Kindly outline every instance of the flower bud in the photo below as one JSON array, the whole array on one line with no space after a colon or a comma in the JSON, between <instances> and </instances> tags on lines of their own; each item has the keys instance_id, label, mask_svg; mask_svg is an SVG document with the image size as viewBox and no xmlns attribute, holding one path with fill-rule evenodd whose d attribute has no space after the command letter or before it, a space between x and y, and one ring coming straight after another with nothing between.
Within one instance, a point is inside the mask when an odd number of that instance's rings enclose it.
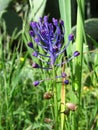
<instances>
[{"instance_id":1,"label":"flower bud","mask_svg":"<svg viewBox=\"0 0 98 130\"><path fill-rule=\"evenodd\" d=\"M48 16L44 16L44 22L48 22Z\"/></svg>"},{"instance_id":2,"label":"flower bud","mask_svg":"<svg viewBox=\"0 0 98 130\"><path fill-rule=\"evenodd\" d=\"M69 110L74 111L78 108L77 107L75 104L71 103L66 103L66 106Z\"/></svg>"},{"instance_id":3,"label":"flower bud","mask_svg":"<svg viewBox=\"0 0 98 130\"><path fill-rule=\"evenodd\" d=\"M35 57L39 56L38 55L38 52L33 52L32 56L33 55Z\"/></svg>"},{"instance_id":4,"label":"flower bud","mask_svg":"<svg viewBox=\"0 0 98 130\"><path fill-rule=\"evenodd\" d=\"M29 42L28 45L30 48L33 48L33 46L32 42Z\"/></svg>"},{"instance_id":5,"label":"flower bud","mask_svg":"<svg viewBox=\"0 0 98 130\"><path fill-rule=\"evenodd\" d=\"M34 68L39 68L39 65L37 63L33 63L32 66Z\"/></svg>"},{"instance_id":6,"label":"flower bud","mask_svg":"<svg viewBox=\"0 0 98 130\"><path fill-rule=\"evenodd\" d=\"M55 26L59 25L58 24L58 20L54 18L52 18L52 20Z\"/></svg>"},{"instance_id":7,"label":"flower bud","mask_svg":"<svg viewBox=\"0 0 98 130\"><path fill-rule=\"evenodd\" d=\"M39 85L40 82L38 81L34 81L33 84L35 86Z\"/></svg>"},{"instance_id":8,"label":"flower bud","mask_svg":"<svg viewBox=\"0 0 98 130\"><path fill-rule=\"evenodd\" d=\"M63 26L64 26L64 22L65 21L61 20L58 22Z\"/></svg>"},{"instance_id":9,"label":"flower bud","mask_svg":"<svg viewBox=\"0 0 98 130\"><path fill-rule=\"evenodd\" d=\"M46 99L51 99L53 96L53 94L49 92L48 92L44 93L44 94L43 98Z\"/></svg>"},{"instance_id":10,"label":"flower bud","mask_svg":"<svg viewBox=\"0 0 98 130\"><path fill-rule=\"evenodd\" d=\"M53 51L56 52L58 51L58 47L56 45L53 47Z\"/></svg>"},{"instance_id":11,"label":"flower bud","mask_svg":"<svg viewBox=\"0 0 98 130\"><path fill-rule=\"evenodd\" d=\"M64 83L64 84L68 85L66 84L69 84L69 80L65 80Z\"/></svg>"},{"instance_id":12,"label":"flower bud","mask_svg":"<svg viewBox=\"0 0 98 130\"><path fill-rule=\"evenodd\" d=\"M74 35L72 34L71 33L68 37L69 41L72 41L74 39Z\"/></svg>"},{"instance_id":13,"label":"flower bud","mask_svg":"<svg viewBox=\"0 0 98 130\"><path fill-rule=\"evenodd\" d=\"M30 26L33 28L31 29L36 28L36 26L37 22L30 22Z\"/></svg>"},{"instance_id":14,"label":"flower bud","mask_svg":"<svg viewBox=\"0 0 98 130\"><path fill-rule=\"evenodd\" d=\"M40 39L37 37L35 37L34 40L37 44L38 43L40 42Z\"/></svg>"},{"instance_id":15,"label":"flower bud","mask_svg":"<svg viewBox=\"0 0 98 130\"><path fill-rule=\"evenodd\" d=\"M76 57L81 54L77 51L74 52L74 57Z\"/></svg>"},{"instance_id":16,"label":"flower bud","mask_svg":"<svg viewBox=\"0 0 98 130\"><path fill-rule=\"evenodd\" d=\"M70 110L69 109L65 109L67 110L64 110L64 112L60 112L66 115L69 115Z\"/></svg>"},{"instance_id":17,"label":"flower bud","mask_svg":"<svg viewBox=\"0 0 98 130\"><path fill-rule=\"evenodd\" d=\"M53 121L49 118L45 118L44 121L46 123L51 123Z\"/></svg>"},{"instance_id":18,"label":"flower bud","mask_svg":"<svg viewBox=\"0 0 98 130\"><path fill-rule=\"evenodd\" d=\"M64 71L62 74L62 78L65 78L67 75Z\"/></svg>"}]
</instances>

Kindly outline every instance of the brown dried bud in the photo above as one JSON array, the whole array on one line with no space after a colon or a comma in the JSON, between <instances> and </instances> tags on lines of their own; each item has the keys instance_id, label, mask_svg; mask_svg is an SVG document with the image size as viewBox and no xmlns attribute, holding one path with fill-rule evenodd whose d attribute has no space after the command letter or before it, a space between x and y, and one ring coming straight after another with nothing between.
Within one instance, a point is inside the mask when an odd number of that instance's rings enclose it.
<instances>
[{"instance_id":1,"label":"brown dried bud","mask_svg":"<svg viewBox=\"0 0 98 130\"><path fill-rule=\"evenodd\" d=\"M66 103L66 106L69 110L74 111L78 108L77 107L75 104L71 103Z\"/></svg>"},{"instance_id":2,"label":"brown dried bud","mask_svg":"<svg viewBox=\"0 0 98 130\"><path fill-rule=\"evenodd\" d=\"M62 112L60 113L62 114L69 115L70 110L68 109L67 109Z\"/></svg>"},{"instance_id":3,"label":"brown dried bud","mask_svg":"<svg viewBox=\"0 0 98 130\"><path fill-rule=\"evenodd\" d=\"M44 94L43 98L46 99L51 99L53 96L53 94L49 92L48 92L44 93Z\"/></svg>"},{"instance_id":4,"label":"brown dried bud","mask_svg":"<svg viewBox=\"0 0 98 130\"><path fill-rule=\"evenodd\" d=\"M63 112L65 115L69 115L69 111L71 110L68 109Z\"/></svg>"},{"instance_id":5,"label":"brown dried bud","mask_svg":"<svg viewBox=\"0 0 98 130\"><path fill-rule=\"evenodd\" d=\"M46 123L51 123L53 121L49 118L45 118L44 121Z\"/></svg>"},{"instance_id":6,"label":"brown dried bud","mask_svg":"<svg viewBox=\"0 0 98 130\"><path fill-rule=\"evenodd\" d=\"M51 128L52 129L56 128L55 127L54 124Z\"/></svg>"}]
</instances>

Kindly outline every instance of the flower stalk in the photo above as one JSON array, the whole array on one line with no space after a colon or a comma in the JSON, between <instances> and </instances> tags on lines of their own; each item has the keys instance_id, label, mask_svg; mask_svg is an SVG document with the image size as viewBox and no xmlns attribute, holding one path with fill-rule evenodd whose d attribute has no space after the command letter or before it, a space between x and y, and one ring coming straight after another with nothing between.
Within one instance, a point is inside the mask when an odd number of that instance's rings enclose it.
<instances>
[{"instance_id":1,"label":"flower stalk","mask_svg":"<svg viewBox=\"0 0 98 130\"><path fill-rule=\"evenodd\" d=\"M59 115L58 117L58 98L57 94L58 96L56 83L55 76L56 78L56 73L54 65L52 66L53 70L53 80L54 78L53 82L53 86L54 100L54 104L53 102L54 106L54 113L55 125L55 129L58 129L58 123L59 125L58 119Z\"/></svg>"},{"instance_id":2,"label":"flower stalk","mask_svg":"<svg viewBox=\"0 0 98 130\"><path fill-rule=\"evenodd\" d=\"M64 124L65 116L63 112L65 111L65 86L63 82L65 80L65 76L63 79L62 77L62 81L61 92L61 113L62 111L61 116L61 130L65 129L64 128ZM65 65L63 65L62 70L63 73L65 69Z\"/></svg>"},{"instance_id":3,"label":"flower stalk","mask_svg":"<svg viewBox=\"0 0 98 130\"><path fill-rule=\"evenodd\" d=\"M58 100L58 94L59 96L58 90L57 83L62 83L61 98L61 111L64 111L65 97L65 88L64 84L69 84L69 80L66 79L66 74L64 68L61 75L57 75L56 71L57 67L62 66L64 67L64 65L69 62L74 58L78 56L79 56L80 53L77 51L75 51L71 57L66 60L67 61L62 62L59 60L57 60L59 56L59 55L63 55L63 54L67 49L70 43L74 38L74 35L72 34L71 33L68 37L66 46L63 45L65 30L64 26L64 22L61 20L58 21L57 19L53 18L51 23L48 22L48 17L46 16L43 17L45 18L40 18L38 22L32 22L30 23L31 29L29 33L32 38L33 38L33 42L29 42L28 45L34 51L32 55L34 57L39 60L47 66L41 66L38 64L33 62L32 67L32 68L36 69L40 69L47 70L47 71L51 70L53 77L46 78L41 80L37 80L33 82L33 86L37 87L39 85L43 82L50 80L52 81L52 85L51 88L53 91L53 105L52 103L53 109L53 117L55 124L54 123L55 130L59 130L57 129L60 128L60 124L59 119L60 119L60 115L58 111L59 110L58 105L59 107ZM64 114L61 114L61 130L63 130L64 122ZM43 53L40 53L38 49L39 47L41 48ZM61 81L57 81L58 78L63 78L63 80ZM50 97L47 98L50 99Z\"/></svg>"}]
</instances>

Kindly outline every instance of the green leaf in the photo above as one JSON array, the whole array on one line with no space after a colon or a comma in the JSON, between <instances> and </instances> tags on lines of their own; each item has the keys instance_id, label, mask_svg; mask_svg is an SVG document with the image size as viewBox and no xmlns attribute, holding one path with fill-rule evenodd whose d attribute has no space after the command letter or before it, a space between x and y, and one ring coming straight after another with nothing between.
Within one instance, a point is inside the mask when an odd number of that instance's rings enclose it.
<instances>
[{"instance_id":1,"label":"green leaf","mask_svg":"<svg viewBox=\"0 0 98 130\"><path fill-rule=\"evenodd\" d=\"M20 16L18 16L18 15L15 11L11 10L8 10L4 13L3 13L2 17L5 21L6 26L8 34L11 35L12 35L15 30L16 28L18 33L22 28L22 20Z\"/></svg>"},{"instance_id":2,"label":"green leaf","mask_svg":"<svg viewBox=\"0 0 98 130\"><path fill-rule=\"evenodd\" d=\"M92 41L93 43L96 47L98 47L98 43L94 40L98 40L98 18L90 18L92 19L85 20L84 27L85 27L85 31L87 36L87 42L91 44ZM72 31L76 36L76 27L78 26L74 26L72 29Z\"/></svg>"},{"instance_id":3,"label":"green leaf","mask_svg":"<svg viewBox=\"0 0 98 130\"><path fill-rule=\"evenodd\" d=\"M29 0L30 4L30 9L31 7L30 11L31 9L30 15L29 13L30 21L31 21L33 17L34 22L35 21L38 21L39 17L41 17L43 14L46 4L47 0Z\"/></svg>"},{"instance_id":4,"label":"green leaf","mask_svg":"<svg viewBox=\"0 0 98 130\"><path fill-rule=\"evenodd\" d=\"M98 42L95 42L97 41L90 36L91 35L87 35L88 37L97 48L98 48Z\"/></svg>"},{"instance_id":5,"label":"green leaf","mask_svg":"<svg viewBox=\"0 0 98 130\"><path fill-rule=\"evenodd\" d=\"M0 0L0 13L5 9L7 8L9 4L12 0Z\"/></svg>"}]
</instances>

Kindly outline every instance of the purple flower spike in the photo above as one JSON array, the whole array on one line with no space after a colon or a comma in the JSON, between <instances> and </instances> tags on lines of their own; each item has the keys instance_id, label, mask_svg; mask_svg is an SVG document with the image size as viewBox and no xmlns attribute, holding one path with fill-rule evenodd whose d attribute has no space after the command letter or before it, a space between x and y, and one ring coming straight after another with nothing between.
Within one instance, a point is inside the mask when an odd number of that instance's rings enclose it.
<instances>
[{"instance_id":1,"label":"purple flower spike","mask_svg":"<svg viewBox=\"0 0 98 130\"><path fill-rule=\"evenodd\" d=\"M75 51L73 55L75 56L73 57L76 57L80 55L80 52L76 51Z\"/></svg>"},{"instance_id":2,"label":"purple flower spike","mask_svg":"<svg viewBox=\"0 0 98 130\"><path fill-rule=\"evenodd\" d=\"M33 63L32 66L34 68L39 68L39 65L37 63Z\"/></svg>"},{"instance_id":3,"label":"purple flower spike","mask_svg":"<svg viewBox=\"0 0 98 130\"><path fill-rule=\"evenodd\" d=\"M38 81L34 81L33 84L35 87L39 85L40 82Z\"/></svg>"},{"instance_id":4,"label":"purple flower spike","mask_svg":"<svg viewBox=\"0 0 98 130\"><path fill-rule=\"evenodd\" d=\"M31 22L30 25L32 29L31 31L30 29L30 34L33 39L37 44L39 46L42 48L46 55L46 56L44 56L42 53L41 56L45 57L47 56L48 59L49 57L49 62L46 63L50 63L51 67L54 63L55 64L56 59L58 58L59 54L63 53L66 50L67 46L65 49L61 50L62 46L62 42L63 42L65 29L64 28L64 22L62 20L58 21L57 19L53 18L51 23L48 22L48 17L46 16L43 17L45 18L40 18L38 22ZM33 49L36 53L36 48L35 50L32 43L29 43L29 47L33 48ZM38 53L40 56L40 52Z\"/></svg>"},{"instance_id":5,"label":"purple flower spike","mask_svg":"<svg viewBox=\"0 0 98 130\"><path fill-rule=\"evenodd\" d=\"M64 84L68 85L66 84L69 84L69 80L65 80L64 83Z\"/></svg>"},{"instance_id":6,"label":"purple flower spike","mask_svg":"<svg viewBox=\"0 0 98 130\"><path fill-rule=\"evenodd\" d=\"M43 67L44 66L40 66L36 63L33 63L32 66L34 68L43 69L48 70L53 69L53 66L60 66L67 63L80 54L78 51L75 51L73 55L65 61L61 63L61 62L56 64L57 61L60 61L56 59L60 57L61 54L62 56L65 51L66 51L71 41L73 41L74 37L73 33L68 36L68 41L65 46L63 46L65 30L64 25L64 21L62 20L58 20L54 18L52 18L52 22L48 22L48 16L44 16L44 18L39 18L38 22L32 22L30 23L31 29L29 33L30 35L33 39L34 43L30 42L28 44L29 47L33 49L33 51L34 51L32 55L39 59L42 62L46 63L47 65ZM55 78L66 78L66 73L62 73L60 76L56 76ZM40 81L37 81L33 82L33 85L36 86L44 80ZM66 80L62 83L66 84L69 84L69 80ZM49 80L49 79L50 78L46 79ZM39 51L42 50L41 52ZM48 59L45 59L46 58Z\"/></svg>"},{"instance_id":7,"label":"purple flower spike","mask_svg":"<svg viewBox=\"0 0 98 130\"><path fill-rule=\"evenodd\" d=\"M70 42L71 41L74 39L74 35L72 34L70 34L68 38Z\"/></svg>"}]
</instances>

